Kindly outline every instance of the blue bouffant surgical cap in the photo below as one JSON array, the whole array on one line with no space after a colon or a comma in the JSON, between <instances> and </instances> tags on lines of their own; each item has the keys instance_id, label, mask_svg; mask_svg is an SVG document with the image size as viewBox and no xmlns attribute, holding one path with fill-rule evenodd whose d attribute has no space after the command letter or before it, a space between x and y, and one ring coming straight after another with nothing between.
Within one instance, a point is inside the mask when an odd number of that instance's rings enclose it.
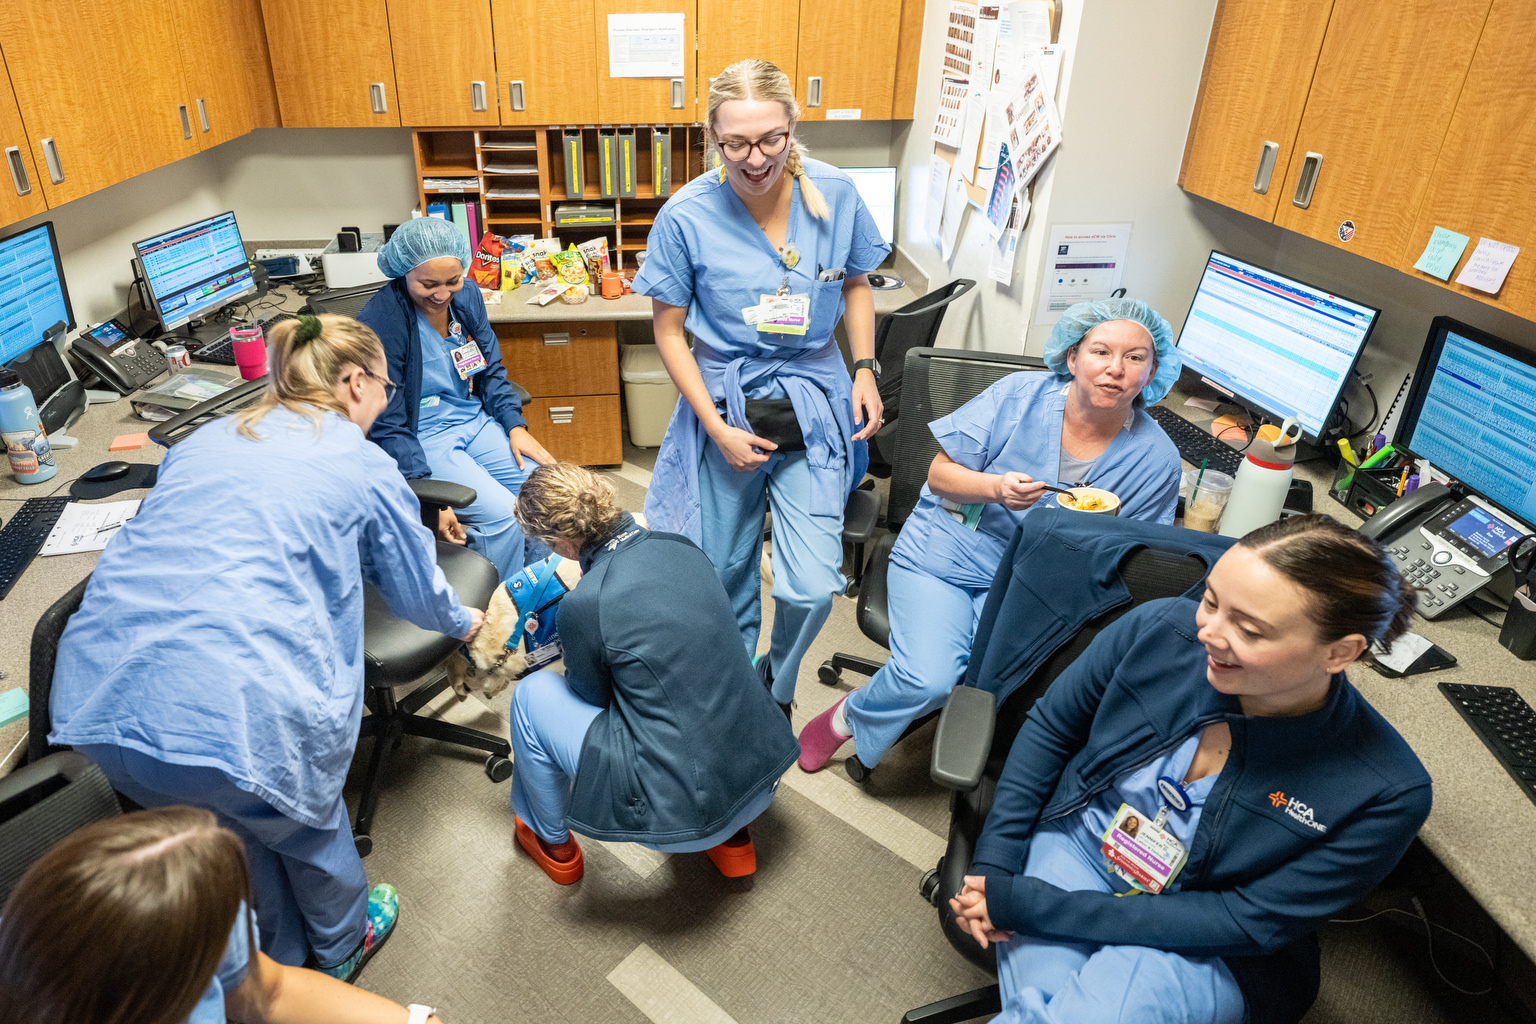
<instances>
[{"instance_id":1,"label":"blue bouffant surgical cap","mask_svg":"<svg viewBox=\"0 0 1536 1024\"><path fill-rule=\"evenodd\" d=\"M468 240L454 224L436 217L419 217L402 223L377 254L377 264L381 272L391 279L401 277L420 264L435 259L449 257L458 259L466 272L470 266L473 258Z\"/></svg>"},{"instance_id":2,"label":"blue bouffant surgical cap","mask_svg":"<svg viewBox=\"0 0 1536 1024\"><path fill-rule=\"evenodd\" d=\"M1066 355L1092 328L1109 321L1126 320L1142 325L1151 334L1157 363L1156 372L1142 392L1145 403L1149 405L1160 401L1178 380L1182 364L1181 355L1175 346L1172 329L1164 318L1143 301L1126 298L1118 298L1078 303L1067 309L1057 321L1045 346L1044 359L1048 367L1064 378L1070 375Z\"/></svg>"}]
</instances>

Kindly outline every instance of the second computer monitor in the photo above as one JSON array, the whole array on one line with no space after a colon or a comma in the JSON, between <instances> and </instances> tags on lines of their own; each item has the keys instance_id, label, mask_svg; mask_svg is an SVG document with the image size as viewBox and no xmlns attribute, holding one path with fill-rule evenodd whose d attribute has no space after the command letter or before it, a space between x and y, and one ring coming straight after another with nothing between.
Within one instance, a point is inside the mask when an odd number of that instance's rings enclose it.
<instances>
[{"instance_id":1,"label":"second computer monitor","mask_svg":"<svg viewBox=\"0 0 1536 1024\"><path fill-rule=\"evenodd\" d=\"M858 191L875 222L883 240L890 246L894 243L897 168L893 167L851 167L841 169L852 178Z\"/></svg>"},{"instance_id":2,"label":"second computer monitor","mask_svg":"<svg viewBox=\"0 0 1536 1024\"><path fill-rule=\"evenodd\" d=\"M1184 366L1227 392L1252 411L1279 420L1295 415L1308 442L1316 444L1327 429L1342 392L1381 311L1213 250L1178 341Z\"/></svg>"},{"instance_id":3,"label":"second computer monitor","mask_svg":"<svg viewBox=\"0 0 1536 1024\"><path fill-rule=\"evenodd\" d=\"M148 289L149 310L167 332L207 315L257 290L233 212L222 213L135 243L135 257Z\"/></svg>"}]
</instances>

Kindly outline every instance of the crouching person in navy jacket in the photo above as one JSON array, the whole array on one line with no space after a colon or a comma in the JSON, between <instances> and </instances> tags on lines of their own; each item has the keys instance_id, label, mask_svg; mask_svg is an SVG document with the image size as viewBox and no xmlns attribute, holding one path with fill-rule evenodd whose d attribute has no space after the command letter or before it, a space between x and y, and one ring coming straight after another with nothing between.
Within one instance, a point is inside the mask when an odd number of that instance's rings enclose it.
<instances>
[{"instance_id":1,"label":"crouching person in navy jacket","mask_svg":"<svg viewBox=\"0 0 1536 1024\"><path fill-rule=\"evenodd\" d=\"M706 852L723 874L734 878L755 872L755 854L747 826L771 804L780 778L799 753L793 732L744 652L731 603L708 557L686 537L647 530L616 505L612 486L587 469L558 461L534 470L520 490L516 513L528 537L542 540L563 557L579 559L584 576L558 606L557 628L567 675L538 671L519 682L512 704L511 740L515 765L512 794L517 840L552 879L566 885L582 877L583 858L570 830L605 841L628 841L669 853Z\"/></svg>"},{"instance_id":2,"label":"crouching person in navy jacket","mask_svg":"<svg viewBox=\"0 0 1536 1024\"><path fill-rule=\"evenodd\" d=\"M1376 640L1390 641L1404 633L1413 605L1412 592L1374 542L1324 516L1301 516L1274 523L1247 535L1215 563L1202 600L1166 599L1136 607L1101 634L1033 707L1010 753L963 890L949 905L980 944L996 942L1004 1022L1295 1022L1316 996L1318 963L1314 929L1378 884L1399 860L1431 809L1431 780L1409 746L1351 685L1343 672Z\"/></svg>"}]
</instances>

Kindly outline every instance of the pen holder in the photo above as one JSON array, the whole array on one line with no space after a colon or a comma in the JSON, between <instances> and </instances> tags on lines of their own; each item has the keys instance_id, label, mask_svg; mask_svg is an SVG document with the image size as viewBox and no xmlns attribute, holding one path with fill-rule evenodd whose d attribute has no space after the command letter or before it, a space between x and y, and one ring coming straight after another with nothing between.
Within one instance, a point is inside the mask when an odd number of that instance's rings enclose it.
<instances>
[{"instance_id":1,"label":"pen holder","mask_svg":"<svg viewBox=\"0 0 1536 1024\"><path fill-rule=\"evenodd\" d=\"M1521 590L1517 590L1511 599L1499 636L1499 642L1518 658L1527 661L1536 660L1536 603Z\"/></svg>"},{"instance_id":2,"label":"pen holder","mask_svg":"<svg viewBox=\"0 0 1536 1024\"><path fill-rule=\"evenodd\" d=\"M1382 467L1365 470L1356 470L1344 504L1352 511L1363 518L1369 518L1397 499L1397 486L1401 478L1402 470L1400 466L1394 468Z\"/></svg>"}]
</instances>

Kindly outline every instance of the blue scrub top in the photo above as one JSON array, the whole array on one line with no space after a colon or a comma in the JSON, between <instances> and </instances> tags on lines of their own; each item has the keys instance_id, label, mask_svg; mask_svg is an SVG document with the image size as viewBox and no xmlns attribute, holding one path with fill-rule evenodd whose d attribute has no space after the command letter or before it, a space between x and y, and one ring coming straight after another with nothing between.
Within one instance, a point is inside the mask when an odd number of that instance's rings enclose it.
<instances>
[{"instance_id":1,"label":"blue scrub top","mask_svg":"<svg viewBox=\"0 0 1536 1024\"><path fill-rule=\"evenodd\" d=\"M470 391L470 381L460 377L453 363L452 350L464 344L466 339L461 329L445 340L423 314L418 309L415 316L422 356L422 375L418 435L429 436L476 420L485 414L482 404Z\"/></svg>"},{"instance_id":2,"label":"blue scrub top","mask_svg":"<svg viewBox=\"0 0 1536 1024\"><path fill-rule=\"evenodd\" d=\"M997 382L953 413L928 425L946 454L957 463L974 471L990 473L1018 472L1060 486L1061 438L1068 380L1047 371L1013 373ZM989 588L1007 544L1029 511L1053 500L1049 493L1030 509L1015 512L998 503L986 503L976 530L969 530L942 508L941 501L925 482L919 502L899 534L892 556L900 564L961 586ZM1093 484L1119 496L1122 517L1172 524L1182 470L1177 448L1136 399L1126 425L1093 464Z\"/></svg>"},{"instance_id":3,"label":"blue scrub top","mask_svg":"<svg viewBox=\"0 0 1536 1024\"><path fill-rule=\"evenodd\" d=\"M209 423L169 452L139 513L109 541L60 640L51 698L53 744L124 746L166 763L212 767L302 825L328 827L354 752L363 704L363 581L375 582L395 614L427 629L456 636L467 632L471 619L437 565L434 536L421 524L419 506L392 458L337 412L324 412L319 429L304 415L277 407L255 426L263 441L238 435L233 418Z\"/></svg>"},{"instance_id":4,"label":"blue scrub top","mask_svg":"<svg viewBox=\"0 0 1536 1024\"><path fill-rule=\"evenodd\" d=\"M256 954L250 947L249 937L257 933L255 914L250 912L250 931L247 930L247 905L242 902L230 934L226 950L217 967L209 985L189 1016L187 1024L226 1024L225 998L242 984L248 972L250 962Z\"/></svg>"}]
</instances>

